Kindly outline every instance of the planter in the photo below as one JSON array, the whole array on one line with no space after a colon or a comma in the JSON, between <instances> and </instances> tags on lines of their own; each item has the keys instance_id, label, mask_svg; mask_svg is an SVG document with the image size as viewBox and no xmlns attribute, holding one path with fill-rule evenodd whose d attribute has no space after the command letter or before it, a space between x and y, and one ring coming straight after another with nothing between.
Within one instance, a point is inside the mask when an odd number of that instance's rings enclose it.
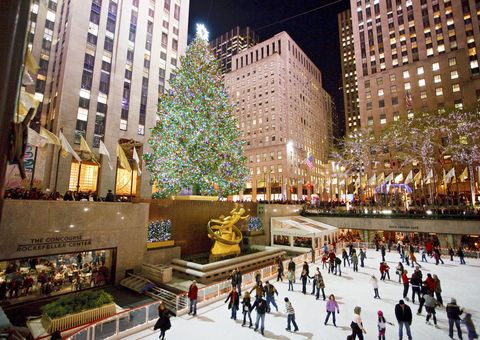
<instances>
[{"instance_id":1,"label":"planter","mask_svg":"<svg viewBox=\"0 0 480 340\"><path fill-rule=\"evenodd\" d=\"M146 247L147 245L147 249L156 249L161 248L174 246L174 240L168 240L166 241L161 241L151 242L147 242Z\"/></svg>"},{"instance_id":2,"label":"planter","mask_svg":"<svg viewBox=\"0 0 480 340\"><path fill-rule=\"evenodd\" d=\"M116 314L116 307L115 303L111 303L101 307L83 311L78 313L63 316L63 317L52 319L45 314L42 315L41 322L46 331L50 334L57 330L60 331L80 326L102 318L105 318Z\"/></svg>"},{"instance_id":3,"label":"planter","mask_svg":"<svg viewBox=\"0 0 480 340\"><path fill-rule=\"evenodd\" d=\"M218 201L218 197L216 196L209 196L191 195L187 195L183 196L171 196L172 200L187 200L206 201Z\"/></svg>"}]
</instances>

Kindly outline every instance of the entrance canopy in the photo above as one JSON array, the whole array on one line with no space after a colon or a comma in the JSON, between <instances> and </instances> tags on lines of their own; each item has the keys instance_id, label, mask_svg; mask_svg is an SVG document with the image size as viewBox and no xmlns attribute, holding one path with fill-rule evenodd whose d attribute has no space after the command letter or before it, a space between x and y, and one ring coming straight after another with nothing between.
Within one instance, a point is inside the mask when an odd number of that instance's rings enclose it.
<instances>
[{"instance_id":1,"label":"entrance canopy","mask_svg":"<svg viewBox=\"0 0 480 340\"><path fill-rule=\"evenodd\" d=\"M296 248L321 248L325 242L330 243L338 237L339 228L301 216L288 216L286 217L271 217L271 245L294 250Z\"/></svg>"}]
</instances>

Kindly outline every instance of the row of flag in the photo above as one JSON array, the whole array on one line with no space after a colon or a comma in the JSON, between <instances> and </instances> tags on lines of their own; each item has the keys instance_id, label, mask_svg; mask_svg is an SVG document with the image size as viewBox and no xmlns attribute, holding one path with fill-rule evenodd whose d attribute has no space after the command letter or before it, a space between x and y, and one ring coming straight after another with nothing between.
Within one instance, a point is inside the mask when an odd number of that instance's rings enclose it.
<instances>
[{"instance_id":1,"label":"row of flag","mask_svg":"<svg viewBox=\"0 0 480 340\"><path fill-rule=\"evenodd\" d=\"M39 134L34 129L28 128L28 143L35 147L42 147L48 144L57 145L61 147L61 154L64 158L69 154L73 156L79 163L83 162L81 158L68 141L61 131L60 131L58 136L41 126ZM131 167L124 151L120 144L117 144L116 153L120 166L124 169L130 172L133 171ZM92 160L98 164L94 154L83 136L80 136L80 151L88 153L92 158ZM111 170L113 169L111 162L110 154L103 141L100 141L99 148L99 154L107 156L108 164ZM136 150L135 145L133 148L133 160L135 160L137 166L138 174L142 174L140 163L140 159Z\"/></svg>"},{"instance_id":2,"label":"row of flag","mask_svg":"<svg viewBox=\"0 0 480 340\"><path fill-rule=\"evenodd\" d=\"M369 179L367 174L360 176L360 181L355 183L355 186L373 186L394 183L398 184L402 183L407 185L413 182L417 184L421 183L422 178L424 184L430 184L433 179L433 170L428 171L425 177L422 177L422 172L420 169L415 175L411 169L405 178L403 172L396 175L392 172L386 176L384 172L377 174L373 174ZM447 172L443 170L443 182L446 184L458 182L454 167ZM346 185L353 183L354 177L350 175L349 177L342 179L335 177L331 179L331 184ZM468 170L466 166L465 168L458 177L459 182L465 182L468 178Z\"/></svg>"}]
</instances>

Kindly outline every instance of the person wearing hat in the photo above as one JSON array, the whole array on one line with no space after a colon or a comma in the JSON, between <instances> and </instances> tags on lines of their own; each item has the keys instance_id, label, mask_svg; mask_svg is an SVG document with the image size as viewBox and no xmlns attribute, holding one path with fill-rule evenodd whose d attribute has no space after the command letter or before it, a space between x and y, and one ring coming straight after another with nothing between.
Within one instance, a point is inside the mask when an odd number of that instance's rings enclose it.
<instances>
[{"instance_id":1,"label":"person wearing hat","mask_svg":"<svg viewBox=\"0 0 480 340\"><path fill-rule=\"evenodd\" d=\"M385 340L386 327L386 323L387 324L393 325L393 323L386 321L386 320L381 310L380 309L377 313L378 317L378 339L381 340Z\"/></svg>"},{"instance_id":2,"label":"person wearing hat","mask_svg":"<svg viewBox=\"0 0 480 340\"><path fill-rule=\"evenodd\" d=\"M446 311L448 319L449 327L449 337L453 339L453 325L455 324L457 331L459 339L462 339L462 332L460 324L460 316L463 312L463 310L458 306L455 298L452 298L450 303L446 305Z\"/></svg>"},{"instance_id":3,"label":"person wearing hat","mask_svg":"<svg viewBox=\"0 0 480 340\"><path fill-rule=\"evenodd\" d=\"M405 304L404 300L399 300L399 302L395 307L395 312L396 318L398 322L399 328L399 340L403 340L403 327L405 326L408 339L411 340L412 338L410 327L410 326L412 322L412 314L411 310L409 306Z\"/></svg>"},{"instance_id":4,"label":"person wearing hat","mask_svg":"<svg viewBox=\"0 0 480 340\"><path fill-rule=\"evenodd\" d=\"M362 320L360 316L361 311L361 307L357 306L354 309L354 317L352 322L351 323L352 335L351 333L350 337L352 340L356 340L357 335L359 340L363 340L364 339L363 334L365 333L366 335L366 330L364 329Z\"/></svg>"},{"instance_id":5,"label":"person wearing hat","mask_svg":"<svg viewBox=\"0 0 480 340\"><path fill-rule=\"evenodd\" d=\"M194 279L193 281L189 288L188 295L190 306L188 315L194 314L192 315L195 316L197 312L197 303L198 291L198 287L196 286L196 282Z\"/></svg>"}]
</instances>

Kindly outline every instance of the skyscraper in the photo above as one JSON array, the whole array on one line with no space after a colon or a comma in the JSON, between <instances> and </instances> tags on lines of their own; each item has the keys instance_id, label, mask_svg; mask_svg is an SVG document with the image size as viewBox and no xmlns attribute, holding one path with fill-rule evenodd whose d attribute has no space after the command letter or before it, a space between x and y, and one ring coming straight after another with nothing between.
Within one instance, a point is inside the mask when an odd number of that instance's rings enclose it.
<instances>
[{"instance_id":1,"label":"skyscraper","mask_svg":"<svg viewBox=\"0 0 480 340\"><path fill-rule=\"evenodd\" d=\"M360 118L358 92L357 77L355 59L355 52L353 30L350 10L348 10L338 14L338 22L340 42L340 52L342 72L342 84L344 104L345 122L346 134L348 135L353 131L357 130L360 126Z\"/></svg>"},{"instance_id":2,"label":"skyscraper","mask_svg":"<svg viewBox=\"0 0 480 340\"><path fill-rule=\"evenodd\" d=\"M331 138L332 99L322 87L321 72L286 32L282 32L232 57L232 71L225 74L225 86L235 104L239 127L246 142L245 150L251 177L244 194L244 199L276 199L287 198L300 199L305 195L319 191L321 164L327 160Z\"/></svg>"},{"instance_id":3,"label":"skyscraper","mask_svg":"<svg viewBox=\"0 0 480 340\"><path fill-rule=\"evenodd\" d=\"M258 36L255 33L250 27L241 28L238 26L233 29L223 34L210 42L210 45L215 56L219 63L222 74L229 72L232 68L232 58L242 51L255 45L259 40Z\"/></svg>"},{"instance_id":4,"label":"skyscraper","mask_svg":"<svg viewBox=\"0 0 480 340\"><path fill-rule=\"evenodd\" d=\"M480 95L480 74L477 45L480 44L480 35L478 31L480 3L470 0L405 0L351 0L353 30L361 122L362 127L371 127L377 134L388 122L396 120L403 115L412 115L417 111L432 111L475 106Z\"/></svg>"},{"instance_id":5,"label":"skyscraper","mask_svg":"<svg viewBox=\"0 0 480 340\"><path fill-rule=\"evenodd\" d=\"M133 147L141 155L148 146L149 129L154 126L159 95L163 93L173 70L179 65L179 58L186 48L189 4L189 0L95 0L81 1L59 0L42 1L34 0L31 9L31 20L29 38L29 46L40 67L34 87L35 97L42 102L38 110L37 119L42 126L58 135L61 131L78 152L83 160L80 164L71 157L61 158L57 147L49 146L36 165L44 174L40 186L63 192L68 189L86 191L97 191L104 196L108 188L120 195L150 196L151 188L147 172L138 172L133 157ZM116 145L121 144L133 171L129 172L116 164ZM96 157L79 148L80 136L84 138ZM110 155L110 162L105 155L99 155L100 140L104 143Z\"/></svg>"}]
</instances>

